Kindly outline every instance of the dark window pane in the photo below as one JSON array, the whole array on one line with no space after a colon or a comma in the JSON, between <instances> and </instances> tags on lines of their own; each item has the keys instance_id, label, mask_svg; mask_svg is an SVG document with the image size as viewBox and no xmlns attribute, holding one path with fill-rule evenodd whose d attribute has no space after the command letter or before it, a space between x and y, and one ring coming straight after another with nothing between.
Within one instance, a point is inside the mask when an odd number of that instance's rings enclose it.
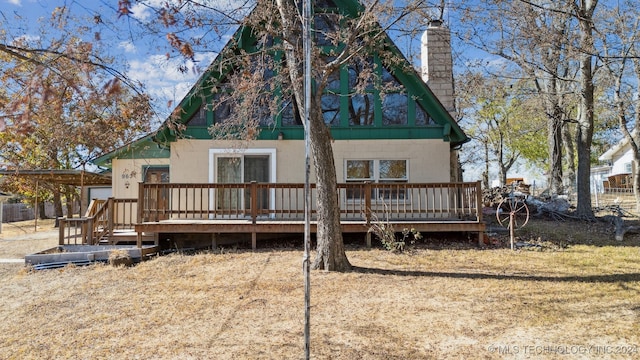
<instances>
[{"instance_id":1,"label":"dark window pane","mask_svg":"<svg viewBox=\"0 0 640 360\"><path fill-rule=\"evenodd\" d=\"M337 92L339 92L340 86L340 72L338 69L329 75L329 78L327 84L327 89L329 90L333 90Z\"/></svg>"},{"instance_id":2,"label":"dark window pane","mask_svg":"<svg viewBox=\"0 0 640 360\"><path fill-rule=\"evenodd\" d=\"M433 125L436 123L435 122L428 113L424 110L420 104L416 102L416 114L415 121L416 125Z\"/></svg>"},{"instance_id":3,"label":"dark window pane","mask_svg":"<svg viewBox=\"0 0 640 360\"><path fill-rule=\"evenodd\" d=\"M384 91L389 92L395 91L396 92L400 91L404 88L396 78L387 68L383 67L382 70L381 80Z\"/></svg>"},{"instance_id":4,"label":"dark window pane","mask_svg":"<svg viewBox=\"0 0 640 360\"><path fill-rule=\"evenodd\" d=\"M361 62L359 61L348 66L349 82L349 89L373 89L375 80L375 66L372 58L368 58L366 62Z\"/></svg>"},{"instance_id":5,"label":"dark window pane","mask_svg":"<svg viewBox=\"0 0 640 360\"><path fill-rule=\"evenodd\" d=\"M233 100L229 99L227 94L220 95L215 95L213 104L214 108L214 122L219 123L223 122L229 119L233 111L234 106L233 105Z\"/></svg>"},{"instance_id":6,"label":"dark window pane","mask_svg":"<svg viewBox=\"0 0 640 360\"><path fill-rule=\"evenodd\" d=\"M206 106L200 106L199 108L191 117L187 122L187 125L192 126L205 126L207 125L206 114Z\"/></svg>"},{"instance_id":7,"label":"dark window pane","mask_svg":"<svg viewBox=\"0 0 640 360\"><path fill-rule=\"evenodd\" d=\"M270 126L274 124L274 117L271 115L270 106L271 99L264 95L259 97L257 102L255 105L256 107L253 114L254 116L258 117L260 126Z\"/></svg>"},{"instance_id":8,"label":"dark window pane","mask_svg":"<svg viewBox=\"0 0 640 360\"><path fill-rule=\"evenodd\" d=\"M316 44L319 46L337 46L339 27L339 22L340 20L338 14L325 13L323 14L317 14L314 16L315 34Z\"/></svg>"},{"instance_id":9,"label":"dark window pane","mask_svg":"<svg viewBox=\"0 0 640 360\"><path fill-rule=\"evenodd\" d=\"M323 116L324 120L327 125L338 126L340 119L340 97L335 94L326 94L322 96L322 108Z\"/></svg>"},{"instance_id":10,"label":"dark window pane","mask_svg":"<svg viewBox=\"0 0 640 360\"><path fill-rule=\"evenodd\" d=\"M374 125L374 98L372 94L354 94L349 97L349 124L353 126L368 125Z\"/></svg>"},{"instance_id":11,"label":"dark window pane","mask_svg":"<svg viewBox=\"0 0 640 360\"><path fill-rule=\"evenodd\" d=\"M296 103L290 99L283 102L282 117L282 126L297 126L302 125L302 119L298 110Z\"/></svg>"},{"instance_id":12,"label":"dark window pane","mask_svg":"<svg viewBox=\"0 0 640 360\"><path fill-rule=\"evenodd\" d=\"M337 7L334 1L332 0L317 0L315 6L316 10L317 9L336 8Z\"/></svg>"},{"instance_id":13,"label":"dark window pane","mask_svg":"<svg viewBox=\"0 0 640 360\"><path fill-rule=\"evenodd\" d=\"M407 94L391 93L385 95L383 99L382 109L383 117L383 125L407 125L408 119L408 99Z\"/></svg>"}]
</instances>

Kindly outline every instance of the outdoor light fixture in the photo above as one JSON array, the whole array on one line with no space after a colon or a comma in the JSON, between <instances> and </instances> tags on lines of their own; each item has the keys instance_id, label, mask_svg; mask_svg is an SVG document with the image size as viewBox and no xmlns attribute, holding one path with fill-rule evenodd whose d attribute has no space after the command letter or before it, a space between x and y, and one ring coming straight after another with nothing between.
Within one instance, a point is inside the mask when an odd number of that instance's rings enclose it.
<instances>
[{"instance_id":1,"label":"outdoor light fixture","mask_svg":"<svg viewBox=\"0 0 640 360\"><path fill-rule=\"evenodd\" d=\"M278 140L283 140L284 136L284 133L283 132L279 132L278 135Z\"/></svg>"},{"instance_id":2,"label":"outdoor light fixture","mask_svg":"<svg viewBox=\"0 0 640 360\"><path fill-rule=\"evenodd\" d=\"M126 189L128 189L130 186L130 182L128 181L126 181L125 184L124 183Z\"/></svg>"}]
</instances>

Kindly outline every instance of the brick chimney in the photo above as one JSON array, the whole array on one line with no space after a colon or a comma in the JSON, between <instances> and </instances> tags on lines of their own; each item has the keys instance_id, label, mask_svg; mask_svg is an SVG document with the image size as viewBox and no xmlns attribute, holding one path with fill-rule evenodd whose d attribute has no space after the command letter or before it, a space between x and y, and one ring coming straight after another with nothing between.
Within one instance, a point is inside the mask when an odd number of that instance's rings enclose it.
<instances>
[{"instance_id":1,"label":"brick chimney","mask_svg":"<svg viewBox=\"0 0 640 360\"><path fill-rule=\"evenodd\" d=\"M454 86L453 79L452 50L451 47L451 37L449 29L443 25L442 20L432 20L422 37L422 78L449 112L455 118Z\"/></svg>"}]
</instances>

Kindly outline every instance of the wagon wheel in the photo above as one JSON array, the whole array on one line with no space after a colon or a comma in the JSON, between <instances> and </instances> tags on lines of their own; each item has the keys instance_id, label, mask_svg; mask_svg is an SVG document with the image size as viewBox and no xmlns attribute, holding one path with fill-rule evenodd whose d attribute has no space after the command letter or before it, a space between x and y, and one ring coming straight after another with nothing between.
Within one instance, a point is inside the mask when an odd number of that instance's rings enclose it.
<instances>
[{"instance_id":1,"label":"wagon wheel","mask_svg":"<svg viewBox=\"0 0 640 360\"><path fill-rule=\"evenodd\" d=\"M523 200L512 198L505 198L499 204L496 213L497 220L503 227L510 228L513 226L513 230L521 228L525 226L529 219L529 210L526 204Z\"/></svg>"}]
</instances>

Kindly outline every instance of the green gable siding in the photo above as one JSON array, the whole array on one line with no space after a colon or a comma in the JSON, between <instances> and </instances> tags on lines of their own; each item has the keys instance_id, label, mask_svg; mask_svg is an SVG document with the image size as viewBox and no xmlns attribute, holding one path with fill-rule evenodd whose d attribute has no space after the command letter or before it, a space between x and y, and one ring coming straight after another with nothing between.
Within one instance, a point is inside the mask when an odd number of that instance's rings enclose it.
<instances>
[{"instance_id":1,"label":"green gable siding","mask_svg":"<svg viewBox=\"0 0 640 360\"><path fill-rule=\"evenodd\" d=\"M449 143L453 148L469 140L465 134L387 35L383 40L389 52L403 62L402 66L385 67L403 87L402 94L406 94L406 121L402 120L401 124L383 125L382 100L375 88L368 92L373 100L373 123L369 125L350 125L349 108L349 73L346 66L340 70L340 87L333 90L338 92L340 106L339 121L330 125L332 136L335 140L398 139L440 139ZM212 89L217 85L224 85L226 76L235 69L224 66L225 54L237 54L242 50L249 52L257 50L255 46L257 42L251 27L242 26L236 32L233 38L181 102L174 114L152 137L154 142L165 144L165 151L178 136L171 122L182 124L179 136L195 139L212 139L207 128L216 121L212 107L215 97ZM282 125L282 115L277 115L273 120L273 124L262 127L257 140L277 139L281 133L284 139L295 140L304 140L303 128L299 125ZM333 1L323 0L316 3L316 13L340 13L355 17L362 9L361 3L354 0ZM132 147L129 152L132 158L146 154L154 156L169 156L163 152L143 151L146 145ZM433 121L418 125L414 122L418 105L425 110ZM201 121L195 126L189 124L189 120L200 110L201 106L206 106L206 124ZM379 72L383 67L379 58L371 56ZM279 99L283 96L278 89L274 89L274 96ZM281 61L281 53L273 53L273 58ZM119 157L123 157L125 152L117 152ZM145 138L143 142L148 145L149 139Z\"/></svg>"}]
</instances>

